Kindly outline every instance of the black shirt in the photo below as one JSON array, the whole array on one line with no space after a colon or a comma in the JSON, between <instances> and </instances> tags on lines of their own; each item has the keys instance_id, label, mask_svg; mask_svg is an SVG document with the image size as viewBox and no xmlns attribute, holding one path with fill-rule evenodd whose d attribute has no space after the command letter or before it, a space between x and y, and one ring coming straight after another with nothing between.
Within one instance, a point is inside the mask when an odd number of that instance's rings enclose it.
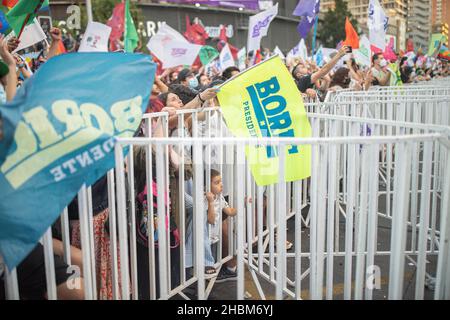
<instances>
[{"instance_id":1,"label":"black shirt","mask_svg":"<svg viewBox=\"0 0 450 320\"><path fill-rule=\"evenodd\" d=\"M305 93L307 89L311 89L313 88L313 84L311 81L311 75L309 74L304 76L303 76L299 79L296 82L298 89L303 93Z\"/></svg>"}]
</instances>

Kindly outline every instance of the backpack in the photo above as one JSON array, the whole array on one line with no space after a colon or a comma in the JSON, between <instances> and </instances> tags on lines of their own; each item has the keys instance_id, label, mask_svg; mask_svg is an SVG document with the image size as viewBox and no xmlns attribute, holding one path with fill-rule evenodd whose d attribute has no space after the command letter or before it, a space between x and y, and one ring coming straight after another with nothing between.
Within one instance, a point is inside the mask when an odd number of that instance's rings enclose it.
<instances>
[{"instance_id":1,"label":"backpack","mask_svg":"<svg viewBox=\"0 0 450 320\"><path fill-rule=\"evenodd\" d=\"M137 230L137 241L148 248L148 239L149 231L148 224L149 214L147 196L147 185L145 185L144 189L137 195L136 200L137 205L136 209L137 217L137 222L136 226ZM174 219L173 215L170 214L170 204L167 193L165 193L165 205L167 214L166 215L165 224L166 230L170 230L170 247L174 248L178 247L180 242L179 237L179 232ZM158 239L158 233L156 221L156 218L158 214L157 209L157 185L155 181L152 181L153 210L153 212L155 218L154 235L155 247L159 248Z\"/></svg>"}]
</instances>

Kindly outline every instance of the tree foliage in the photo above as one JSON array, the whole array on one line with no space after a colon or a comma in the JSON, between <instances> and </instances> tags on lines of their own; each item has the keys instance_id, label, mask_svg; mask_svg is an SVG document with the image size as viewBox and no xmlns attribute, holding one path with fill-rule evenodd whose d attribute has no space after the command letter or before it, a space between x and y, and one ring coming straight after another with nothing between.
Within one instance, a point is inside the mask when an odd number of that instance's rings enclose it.
<instances>
[{"instance_id":1,"label":"tree foliage","mask_svg":"<svg viewBox=\"0 0 450 320\"><path fill-rule=\"evenodd\" d=\"M345 21L348 16L354 28L358 31L358 24L356 19L352 17L351 13L348 9L346 1L342 0L335 0L335 9L331 10L330 8L325 14L322 19L319 19L318 34L317 36L320 41L324 47L328 47L333 48L342 40L344 40L346 36L345 31Z\"/></svg>"}]
</instances>

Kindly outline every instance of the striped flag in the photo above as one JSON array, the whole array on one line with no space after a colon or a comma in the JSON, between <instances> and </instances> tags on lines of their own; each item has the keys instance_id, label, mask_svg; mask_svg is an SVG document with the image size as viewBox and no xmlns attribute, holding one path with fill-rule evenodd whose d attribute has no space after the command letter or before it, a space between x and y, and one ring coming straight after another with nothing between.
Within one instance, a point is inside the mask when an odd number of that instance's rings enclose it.
<instances>
[{"instance_id":1,"label":"striped flag","mask_svg":"<svg viewBox=\"0 0 450 320\"><path fill-rule=\"evenodd\" d=\"M8 21L14 31L16 35L20 35L21 30L23 29L25 25L32 23L37 14L41 8L49 5L49 0L20 0L6 15Z\"/></svg>"}]
</instances>

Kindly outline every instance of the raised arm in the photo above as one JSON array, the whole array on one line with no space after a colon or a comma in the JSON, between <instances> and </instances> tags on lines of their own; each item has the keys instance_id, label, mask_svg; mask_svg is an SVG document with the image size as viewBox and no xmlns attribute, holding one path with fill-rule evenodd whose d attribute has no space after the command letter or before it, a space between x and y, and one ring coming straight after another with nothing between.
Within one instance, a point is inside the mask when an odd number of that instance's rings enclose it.
<instances>
[{"instance_id":1,"label":"raised arm","mask_svg":"<svg viewBox=\"0 0 450 320\"><path fill-rule=\"evenodd\" d=\"M62 41L62 34L60 29L58 28L53 27L50 31L51 39L52 37L52 42L50 46L48 55L47 59L51 59L50 58L55 56L58 54L60 42Z\"/></svg>"},{"instance_id":2,"label":"raised arm","mask_svg":"<svg viewBox=\"0 0 450 320\"><path fill-rule=\"evenodd\" d=\"M343 56L347 53L348 47L349 46L344 46L339 49L339 50L337 54L325 65L318 71L313 73L311 76L311 82L314 83L318 80L320 79L330 72L332 69Z\"/></svg>"},{"instance_id":3,"label":"raised arm","mask_svg":"<svg viewBox=\"0 0 450 320\"><path fill-rule=\"evenodd\" d=\"M14 58L10 52L9 53L8 43L5 39L4 35L0 35L0 55L5 64L8 66L9 71L5 78L7 82L5 88L7 102L13 100L17 90L17 81L16 66L16 62Z\"/></svg>"}]
</instances>

